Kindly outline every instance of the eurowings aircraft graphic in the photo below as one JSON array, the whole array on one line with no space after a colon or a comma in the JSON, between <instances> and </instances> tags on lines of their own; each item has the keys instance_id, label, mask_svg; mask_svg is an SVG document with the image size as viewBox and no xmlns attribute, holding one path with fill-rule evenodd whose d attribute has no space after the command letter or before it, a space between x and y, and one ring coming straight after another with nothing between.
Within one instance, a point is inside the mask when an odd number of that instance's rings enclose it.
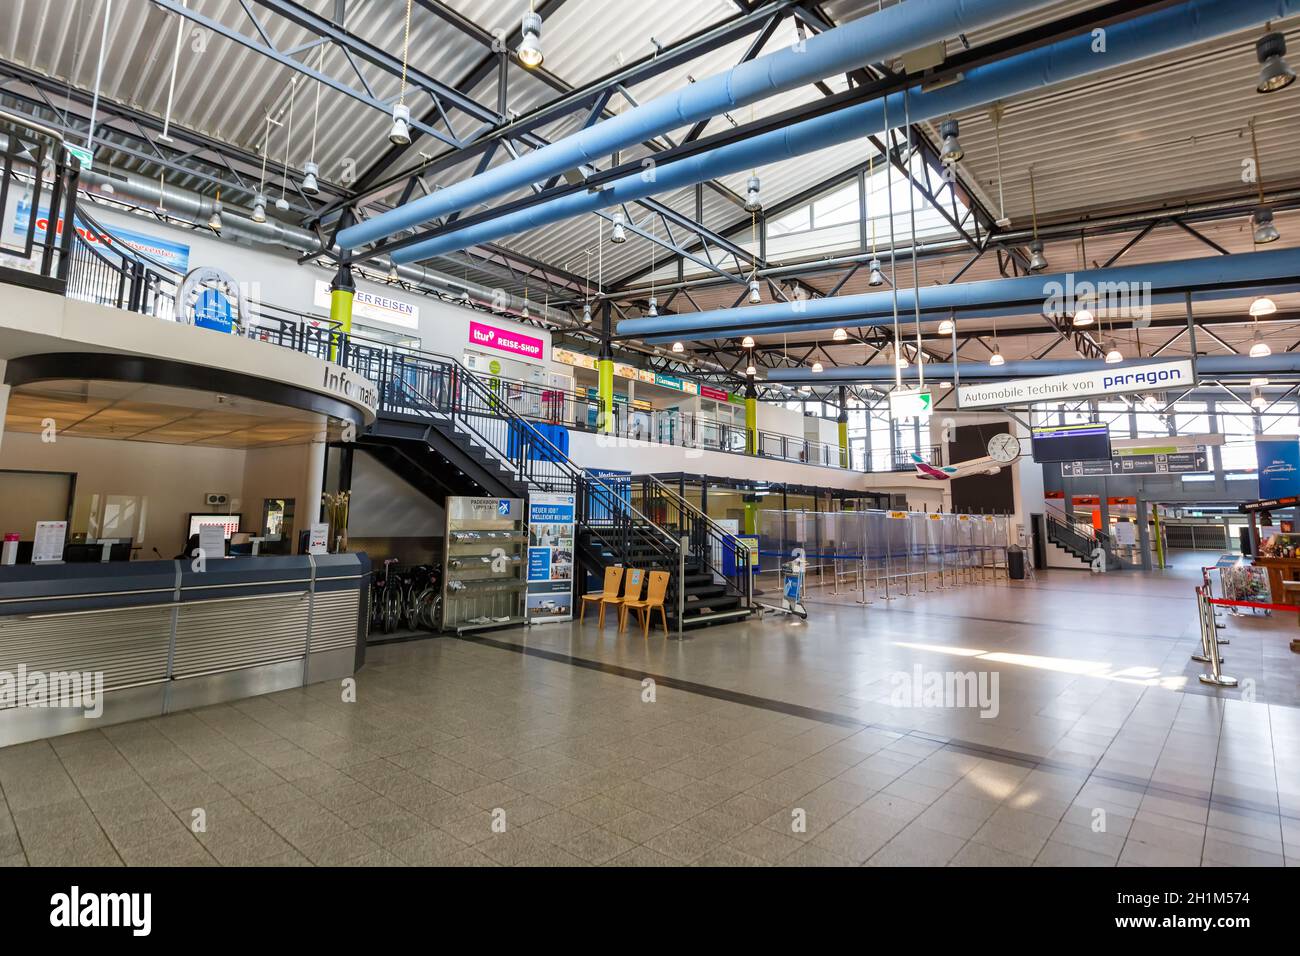
<instances>
[{"instance_id":1,"label":"eurowings aircraft graphic","mask_svg":"<svg viewBox=\"0 0 1300 956\"><path fill-rule=\"evenodd\" d=\"M912 453L911 458L915 466L918 478L928 480L950 480L975 475L997 475L1004 465L1012 463L1020 454L1019 441L1012 435L1000 432L989 441L987 456L947 466L938 466L929 464L918 454Z\"/></svg>"},{"instance_id":2,"label":"eurowings aircraft graphic","mask_svg":"<svg viewBox=\"0 0 1300 956\"><path fill-rule=\"evenodd\" d=\"M915 465L918 478L929 480L949 480L979 474L995 475L1001 471L1001 465L995 464L989 456L949 466L937 466L926 463L920 455L913 453L911 458Z\"/></svg>"}]
</instances>

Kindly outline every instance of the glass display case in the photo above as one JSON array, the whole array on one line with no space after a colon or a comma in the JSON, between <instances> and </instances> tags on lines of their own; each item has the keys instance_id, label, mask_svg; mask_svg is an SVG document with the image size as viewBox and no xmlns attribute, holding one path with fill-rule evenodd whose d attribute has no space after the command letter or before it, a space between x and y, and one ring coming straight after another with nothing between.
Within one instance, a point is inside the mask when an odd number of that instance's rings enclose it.
<instances>
[{"instance_id":1,"label":"glass display case","mask_svg":"<svg viewBox=\"0 0 1300 956\"><path fill-rule=\"evenodd\" d=\"M445 504L446 523L443 576L443 629L459 633L471 630L507 626L524 623L524 597L527 587L527 533L523 500L491 497L448 497Z\"/></svg>"}]
</instances>

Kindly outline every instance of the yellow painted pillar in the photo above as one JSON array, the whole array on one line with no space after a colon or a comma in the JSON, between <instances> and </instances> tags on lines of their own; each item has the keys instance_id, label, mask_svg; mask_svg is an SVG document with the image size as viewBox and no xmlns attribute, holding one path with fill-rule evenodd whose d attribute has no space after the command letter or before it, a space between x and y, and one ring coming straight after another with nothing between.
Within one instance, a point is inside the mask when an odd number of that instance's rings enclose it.
<instances>
[{"instance_id":1,"label":"yellow painted pillar","mask_svg":"<svg viewBox=\"0 0 1300 956\"><path fill-rule=\"evenodd\" d=\"M839 390L840 408L838 419L838 438L840 453L840 467L847 469L851 467L850 460L848 429L847 387L841 386Z\"/></svg>"},{"instance_id":2,"label":"yellow painted pillar","mask_svg":"<svg viewBox=\"0 0 1300 956\"><path fill-rule=\"evenodd\" d=\"M758 525L758 516L759 504L756 498L754 501L746 501L744 505L744 529L746 534L756 534Z\"/></svg>"},{"instance_id":3,"label":"yellow painted pillar","mask_svg":"<svg viewBox=\"0 0 1300 956\"><path fill-rule=\"evenodd\" d=\"M746 387L745 394L745 421L747 441L747 453L752 456L758 455L757 402L757 393L754 385L751 380Z\"/></svg>"},{"instance_id":4,"label":"yellow painted pillar","mask_svg":"<svg viewBox=\"0 0 1300 956\"><path fill-rule=\"evenodd\" d=\"M355 288L350 266L343 263L330 286L331 294L330 320L332 329L344 334L350 334L352 327L352 319ZM338 351L337 340L332 340L330 348L331 361L336 360Z\"/></svg>"},{"instance_id":5,"label":"yellow painted pillar","mask_svg":"<svg viewBox=\"0 0 1300 956\"><path fill-rule=\"evenodd\" d=\"M607 434L614 434L616 430L616 421L614 403L614 363L612 358L602 358L597 361L598 380L599 424L600 431Z\"/></svg>"}]
</instances>

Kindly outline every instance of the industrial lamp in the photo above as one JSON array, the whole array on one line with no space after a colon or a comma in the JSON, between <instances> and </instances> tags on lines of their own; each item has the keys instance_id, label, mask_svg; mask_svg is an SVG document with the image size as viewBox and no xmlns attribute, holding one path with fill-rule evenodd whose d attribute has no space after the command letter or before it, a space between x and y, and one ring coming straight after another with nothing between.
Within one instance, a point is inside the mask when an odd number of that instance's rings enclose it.
<instances>
[{"instance_id":1,"label":"industrial lamp","mask_svg":"<svg viewBox=\"0 0 1300 956\"><path fill-rule=\"evenodd\" d=\"M848 332L843 328L836 328L832 335L832 340L835 342L844 342L848 340Z\"/></svg>"},{"instance_id":2,"label":"industrial lamp","mask_svg":"<svg viewBox=\"0 0 1300 956\"><path fill-rule=\"evenodd\" d=\"M754 339L752 336L746 335L742 340L741 344L744 349L752 349L756 344Z\"/></svg>"},{"instance_id":3,"label":"industrial lamp","mask_svg":"<svg viewBox=\"0 0 1300 956\"><path fill-rule=\"evenodd\" d=\"M961 161L964 155L964 151L958 139L959 127L958 119L950 118L941 123L939 130L942 139L941 150L941 160L946 164L951 165Z\"/></svg>"},{"instance_id":4,"label":"industrial lamp","mask_svg":"<svg viewBox=\"0 0 1300 956\"><path fill-rule=\"evenodd\" d=\"M1249 315L1256 318L1271 315L1277 312L1277 307L1274 301L1267 297L1259 297L1251 302L1249 309Z\"/></svg>"},{"instance_id":5,"label":"industrial lamp","mask_svg":"<svg viewBox=\"0 0 1300 956\"><path fill-rule=\"evenodd\" d=\"M868 284L872 287L878 287L884 283L884 279L879 260L873 258L869 263L870 278Z\"/></svg>"},{"instance_id":6,"label":"industrial lamp","mask_svg":"<svg viewBox=\"0 0 1300 956\"><path fill-rule=\"evenodd\" d=\"M995 346L995 349L989 360L989 366L998 367L1005 365L1005 359L1000 350L1000 346Z\"/></svg>"},{"instance_id":7,"label":"industrial lamp","mask_svg":"<svg viewBox=\"0 0 1300 956\"><path fill-rule=\"evenodd\" d=\"M1262 36L1256 43L1257 58L1261 65L1259 80L1256 88L1258 93L1269 93L1278 91L1287 87L1295 81L1297 75L1284 58L1286 51L1286 42L1283 33L1271 31Z\"/></svg>"},{"instance_id":8,"label":"industrial lamp","mask_svg":"<svg viewBox=\"0 0 1300 956\"><path fill-rule=\"evenodd\" d=\"M252 216L251 218L254 223L264 223L267 221L266 210L266 198L263 194L259 193L255 195Z\"/></svg>"},{"instance_id":9,"label":"industrial lamp","mask_svg":"<svg viewBox=\"0 0 1300 956\"><path fill-rule=\"evenodd\" d=\"M409 145L411 141L409 126L410 122L410 107L404 103L396 103L393 109L393 121L389 136L390 143L397 146Z\"/></svg>"},{"instance_id":10,"label":"industrial lamp","mask_svg":"<svg viewBox=\"0 0 1300 956\"><path fill-rule=\"evenodd\" d=\"M937 330L939 335L945 336L949 336L953 334L955 330L955 323L951 318L941 321Z\"/></svg>"},{"instance_id":11,"label":"industrial lamp","mask_svg":"<svg viewBox=\"0 0 1300 956\"><path fill-rule=\"evenodd\" d=\"M1272 350L1270 346L1263 338L1260 330L1256 328L1253 335L1248 355L1252 358L1264 358L1272 355Z\"/></svg>"},{"instance_id":12,"label":"industrial lamp","mask_svg":"<svg viewBox=\"0 0 1300 956\"><path fill-rule=\"evenodd\" d=\"M811 367L812 374L821 374L824 370L822 363L816 359Z\"/></svg>"},{"instance_id":13,"label":"industrial lamp","mask_svg":"<svg viewBox=\"0 0 1300 956\"><path fill-rule=\"evenodd\" d=\"M684 352L684 345L681 341L677 341L672 344L672 352L679 354Z\"/></svg>"},{"instance_id":14,"label":"industrial lamp","mask_svg":"<svg viewBox=\"0 0 1300 956\"><path fill-rule=\"evenodd\" d=\"M761 181L757 175L752 175L747 181L746 201L743 208L747 211L752 213L756 213L762 210L761 191Z\"/></svg>"},{"instance_id":15,"label":"industrial lamp","mask_svg":"<svg viewBox=\"0 0 1300 956\"><path fill-rule=\"evenodd\" d=\"M1256 244L1265 244L1273 242L1280 238L1280 233L1274 224L1274 219L1272 211L1265 207L1260 207L1255 210L1252 218L1253 226L1253 239Z\"/></svg>"},{"instance_id":16,"label":"industrial lamp","mask_svg":"<svg viewBox=\"0 0 1300 956\"><path fill-rule=\"evenodd\" d=\"M319 191L319 186L318 182L319 168L318 164L314 162L308 162L304 164L304 177L301 186L302 191L309 195L316 195Z\"/></svg>"},{"instance_id":17,"label":"industrial lamp","mask_svg":"<svg viewBox=\"0 0 1300 956\"><path fill-rule=\"evenodd\" d=\"M544 54L541 44L542 22L542 16L531 10L523 15L521 26L522 41L516 52L521 64L528 69L536 69L544 63Z\"/></svg>"},{"instance_id":18,"label":"industrial lamp","mask_svg":"<svg viewBox=\"0 0 1300 956\"><path fill-rule=\"evenodd\" d=\"M622 244L627 241L626 228L626 218L624 213L620 211L613 214L613 226L611 236L611 243L616 244Z\"/></svg>"},{"instance_id":19,"label":"industrial lamp","mask_svg":"<svg viewBox=\"0 0 1300 956\"><path fill-rule=\"evenodd\" d=\"M1108 340L1104 343L1105 353L1104 364L1117 364L1123 361L1124 357L1113 338Z\"/></svg>"}]
</instances>

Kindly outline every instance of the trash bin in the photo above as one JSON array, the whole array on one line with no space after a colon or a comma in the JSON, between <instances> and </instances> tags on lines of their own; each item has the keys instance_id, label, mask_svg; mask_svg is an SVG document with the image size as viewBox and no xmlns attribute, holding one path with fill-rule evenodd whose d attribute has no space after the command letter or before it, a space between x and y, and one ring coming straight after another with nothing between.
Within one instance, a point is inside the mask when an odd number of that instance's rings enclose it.
<instances>
[{"instance_id":1,"label":"trash bin","mask_svg":"<svg viewBox=\"0 0 1300 956\"><path fill-rule=\"evenodd\" d=\"M1025 554L1022 548L1016 545L1012 545L1008 550L1007 554L1008 574L1009 579L1014 580L1025 580Z\"/></svg>"}]
</instances>

